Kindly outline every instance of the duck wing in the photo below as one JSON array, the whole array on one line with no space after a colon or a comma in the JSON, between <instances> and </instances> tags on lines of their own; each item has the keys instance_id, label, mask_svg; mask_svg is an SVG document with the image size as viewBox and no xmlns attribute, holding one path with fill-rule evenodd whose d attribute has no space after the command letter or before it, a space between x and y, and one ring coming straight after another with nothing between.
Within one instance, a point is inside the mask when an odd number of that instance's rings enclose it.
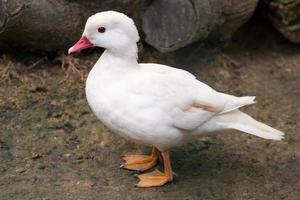
<instances>
[{"instance_id":1,"label":"duck wing","mask_svg":"<svg viewBox=\"0 0 300 200\"><path fill-rule=\"evenodd\" d=\"M173 126L179 129L189 130L193 130L200 126L206 121L219 114L228 112L237 109L242 106L254 103L254 97L238 97L218 92L212 88L196 79L196 77L187 71L158 64L140 64L141 70L131 78L132 84L136 86L132 88L132 92L140 97L144 97L142 101L148 101L147 105L151 106L156 109L160 109L164 114L168 115Z\"/></svg>"}]
</instances>

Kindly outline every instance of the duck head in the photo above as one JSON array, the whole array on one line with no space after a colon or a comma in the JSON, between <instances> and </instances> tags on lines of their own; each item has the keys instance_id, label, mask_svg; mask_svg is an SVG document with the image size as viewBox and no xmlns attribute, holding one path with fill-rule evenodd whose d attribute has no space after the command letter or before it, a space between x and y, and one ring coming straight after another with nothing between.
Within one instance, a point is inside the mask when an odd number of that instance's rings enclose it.
<instances>
[{"instance_id":1,"label":"duck head","mask_svg":"<svg viewBox=\"0 0 300 200\"><path fill-rule=\"evenodd\" d=\"M80 51L80 50L96 46L104 48L114 54L121 55L125 54L131 51L137 51L137 46L136 44L139 40L139 35L136 27L132 19L122 13L114 11L106 11L95 14L88 18L82 36L79 41L72 46L68 51L69 54Z\"/></svg>"}]
</instances>

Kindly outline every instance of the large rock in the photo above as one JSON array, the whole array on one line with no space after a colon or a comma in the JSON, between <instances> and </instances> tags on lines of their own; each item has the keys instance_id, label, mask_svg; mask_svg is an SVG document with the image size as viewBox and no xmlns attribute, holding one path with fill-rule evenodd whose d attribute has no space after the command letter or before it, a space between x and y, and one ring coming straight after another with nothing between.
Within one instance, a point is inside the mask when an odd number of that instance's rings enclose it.
<instances>
[{"instance_id":1,"label":"large rock","mask_svg":"<svg viewBox=\"0 0 300 200\"><path fill-rule=\"evenodd\" d=\"M298 0L265 0L265 2L267 6L266 10L263 11L271 21L276 29L283 34L284 38L285 37L292 42L300 44L300 1Z\"/></svg>"},{"instance_id":2,"label":"large rock","mask_svg":"<svg viewBox=\"0 0 300 200\"><path fill-rule=\"evenodd\" d=\"M174 0L154 0L150 6L147 9L143 17L143 27L146 37L146 41L157 49L164 52L176 50L198 40L223 40L227 39L242 25L248 20L255 10L258 0L192 0L188 1Z\"/></svg>"}]
</instances>

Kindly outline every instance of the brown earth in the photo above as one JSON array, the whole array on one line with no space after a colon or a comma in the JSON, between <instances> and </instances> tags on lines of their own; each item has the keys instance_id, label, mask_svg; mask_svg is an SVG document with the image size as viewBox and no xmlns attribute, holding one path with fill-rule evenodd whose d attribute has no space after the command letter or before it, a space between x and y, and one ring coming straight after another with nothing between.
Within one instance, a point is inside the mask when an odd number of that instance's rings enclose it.
<instances>
[{"instance_id":1,"label":"brown earth","mask_svg":"<svg viewBox=\"0 0 300 200\"><path fill-rule=\"evenodd\" d=\"M169 64L177 67L184 66L201 80L212 86L217 90L236 95L257 95L257 104L242 109L257 119L288 133L286 139L278 142L262 139L232 130L221 132L217 135L198 138L182 146L170 150L174 170L178 175L174 182L160 188L140 189L133 187L137 180L134 176L135 172L119 169L121 155L127 152L149 152L150 148L131 143L109 132L94 116L87 105L84 92L84 81L85 75L100 54L99 52L90 52L75 58L63 55L55 58L47 58L28 55L2 55L0 62L1 85L0 90L0 200L19 200L82 199L86 200L105 199L262 199L280 199L297 200L300 196L300 55L300 46L292 45L268 25L263 23L252 22L242 29L225 49L216 49L197 44L175 53L161 55L148 47L144 47L143 61Z\"/></svg>"}]
</instances>

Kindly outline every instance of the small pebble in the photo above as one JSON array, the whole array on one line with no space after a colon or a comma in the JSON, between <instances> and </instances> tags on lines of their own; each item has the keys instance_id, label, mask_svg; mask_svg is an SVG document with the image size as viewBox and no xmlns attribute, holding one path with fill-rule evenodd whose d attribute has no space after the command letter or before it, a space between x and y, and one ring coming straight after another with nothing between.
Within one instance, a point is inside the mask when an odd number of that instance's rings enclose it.
<instances>
[{"instance_id":1,"label":"small pebble","mask_svg":"<svg viewBox=\"0 0 300 200\"><path fill-rule=\"evenodd\" d=\"M15 172L19 174L20 174L26 171L26 169L22 167L15 170Z\"/></svg>"}]
</instances>

